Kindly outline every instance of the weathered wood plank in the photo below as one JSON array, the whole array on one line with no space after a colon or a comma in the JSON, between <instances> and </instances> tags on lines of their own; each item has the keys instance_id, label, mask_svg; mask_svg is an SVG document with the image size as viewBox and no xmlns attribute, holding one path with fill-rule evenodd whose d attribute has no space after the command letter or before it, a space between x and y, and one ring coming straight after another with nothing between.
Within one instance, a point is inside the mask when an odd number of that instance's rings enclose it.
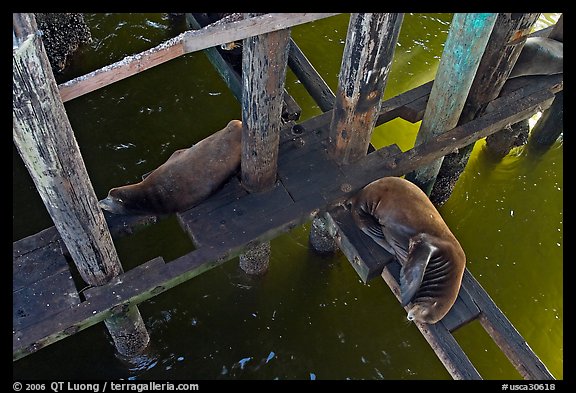
<instances>
[{"instance_id":1,"label":"weathered wood plank","mask_svg":"<svg viewBox=\"0 0 576 393\"><path fill-rule=\"evenodd\" d=\"M447 370L454 379L458 379L475 380L482 379L479 373L446 327L444 322L447 316L440 321L434 324L428 324L417 322L413 322L418 328ZM383 270L381 275L399 301L401 300L399 282L400 264L395 261L386 266ZM457 302L448 314L455 312L455 307L465 307L462 302L460 293Z\"/></svg>"},{"instance_id":2,"label":"weathered wood plank","mask_svg":"<svg viewBox=\"0 0 576 393\"><path fill-rule=\"evenodd\" d=\"M407 120L414 122L406 117L407 116L405 107L411 104L412 102L422 100L423 98L426 103L434 81L433 80L382 102L379 116L376 125L382 124L397 117L401 117ZM417 121L421 120L421 116Z\"/></svg>"},{"instance_id":3,"label":"weathered wood plank","mask_svg":"<svg viewBox=\"0 0 576 393\"><path fill-rule=\"evenodd\" d=\"M70 272L64 260L64 268L61 270L32 283L13 291L13 331L18 331L37 323L39 321L50 317L62 310L69 309L80 302L79 296Z\"/></svg>"},{"instance_id":4,"label":"weathered wood plank","mask_svg":"<svg viewBox=\"0 0 576 393\"><path fill-rule=\"evenodd\" d=\"M411 122L411 123L415 123L422 120L424 116L429 98L429 95L423 96L411 102L400 108L398 113L399 117Z\"/></svg>"},{"instance_id":5,"label":"weathered wood plank","mask_svg":"<svg viewBox=\"0 0 576 393\"><path fill-rule=\"evenodd\" d=\"M119 276L114 277L107 285L87 289L84 293L86 301L64 308L54 314L49 318L39 320L32 324L17 330L13 331L13 361L17 360L46 346L87 328L101 321L115 317L120 317L128 310L130 310L141 301L123 301L127 299L139 299L142 295L143 288L147 288L147 282L142 277L146 271L149 279L159 278L160 269L164 264L162 258L156 258ZM165 290L161 287L154 286L149 290L148 295L161 293ZM117 290L117 285L122 285L122 290ZM143 296L144 300L150 298Z\"/></svg>"},{"instance_id":6,"label":"weathered wood plank","mask_svg":"<svg viewBox=\"0 0 576 393\"><path fill-rule=\"evenodd\" d=\"M25 253L13 259L13 291L17 291L49 276L65 271L69 270L66 260L63 256L59 236L55 240Z\"/></svg>"},{"instance_id":7,"label":"weathered wood plank","mask_svg":"<svg viewBox=\"0 0 576 393\"><path fill-rule=\"evenodd\" d=\"M479 320L486 331L501 349L522 376L526 379L546 380L555 379L546 367L511 323L496 305L475 278L467 271L465 271L462 285L466 287L473 297L475 302L482 312Z\"/></svg>"},{"instance_id":8,"label":"weathered wood plank","mask_svg":"<svg viewBox=\"0 0 576 393\"><path fill-rule=\"evenodd\" d=\"M26 254L34 251L38 249L46 246L53 242L57 242L61 240L60 236L56 228L52 226L41 231L37 233L13 242L13 260Z\"/></svg>"},{"instance_id":9,"label":"weathered wood plank","mask_svg":"<svg viewBox=\"0 0 576 393\"><path fill-rule=\"evenodd\" d=\"M224 203L223 205L209 204L213 208L206 209L202 204L178 215L180 222L185 230L194 240L197 247L210 246L226 247L227 243L235 243L241 237L253 238L255 234L259 233L263 225L267 226L269 216L273 216L275 211L291 205L293 202L290 196L283 187L277 184L275 187L263 192L248 194L239 187L229 188L233 193L221 199Z\"/></svg>"},{"instance_id":10,"label":"weathered wood plank","mask_svg":"<svg viewBox=\"0 0 576 393\"><path fill-rule=\"evenodd\" d=\"M515 103L512 97L520 97L522 94L506 96L506 100L494 100L493 110L470 122L451 130L424 144L418 145L396 158L393 163L389 163L390 168L397 172L400 167L404 170L411 170L421 166L424 162L428 163L432 155L444 155L497 131L499 127L503 127L529 117L537 111L549 107L554 98L554 94L547 90L543 90L521 98Z\"/></svg>"},{"instance_id":11,"label":"weathered wood plank","mask_svg":"<svg viewBox=\"0 0 576 393\"><path fill-rule=\"evenodd\" d=\"M185 32L151 49L125 58L119 61L59 85L60 93L63 102L68 101L173 59L185 54L197 51L230 42L244 39L255 35L264 34L336 15L338 13L283 13L279 14L267 14L242 20L234 21L224 24L214 24L199 30Z\"/></svg>"},{"instance_id":12,"label":"weathered wood plank","mask_svg":"<svg viewBox=\"0 0 576 393\"><path fill-rule=\"evenodd\" d=\"M424 143L431 138L455 127L459 118L492 29L496 20L497 14L493 13L456 13L453 18L429 99L430 105L427 105L423 120L416 138L416 145ZM442 157L427 165L416 170L416 171L407 175L407 179L413 182L429 195L443 159Z\"/></svg>"}]
</instances>

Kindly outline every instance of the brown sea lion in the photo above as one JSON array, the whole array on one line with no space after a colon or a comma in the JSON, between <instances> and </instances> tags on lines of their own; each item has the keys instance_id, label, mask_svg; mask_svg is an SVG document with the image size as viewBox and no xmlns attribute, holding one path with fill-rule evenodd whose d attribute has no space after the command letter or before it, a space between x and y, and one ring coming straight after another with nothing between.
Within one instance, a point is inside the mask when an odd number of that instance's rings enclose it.
<instances>
[{"instance_id":1,"label":"brown sea lion","mask_svg":"<svg viewBox=\"0 0 576 393\"><path fill-rule=\"evenodd\" d=\"M189 148L175 151L166 162L151 172L141 182L110 189L107 197L98 203L101 208L116 214L159 215L185 211L199 203L214 192L229 178L237 171L240 165L241 149L242 121L232 119L225 128L211 135Z\"/></svg>"},{"instance_id":2,"label":"brown sea lion","mask_svg":"<svg viewBox=\"0 0 576 393\"><path fill-rule=\"evenodd\" d=\"M368 235L381 246L396 257L402 266L400 276L401 304L405 306L412 301L412 306L408 313L408 319L428 323L435 323L446 315L456 300L460 287L466 260L463 249L425 193L410 181L396 177L385 177L370 183L348 201L354 221L362 231Z\"/></svg>"},{"instance_id":3,"label":"brown sea lion","mask_svg":"<svg viewBox=\"0 0 576 393\"><path fill-rule=\"evenodd\" d=\"M518 58L508 78L532 75L551 75L559 73L563 73L563 43L546 37L528 37Z\"/></svg>"}]
</instances>

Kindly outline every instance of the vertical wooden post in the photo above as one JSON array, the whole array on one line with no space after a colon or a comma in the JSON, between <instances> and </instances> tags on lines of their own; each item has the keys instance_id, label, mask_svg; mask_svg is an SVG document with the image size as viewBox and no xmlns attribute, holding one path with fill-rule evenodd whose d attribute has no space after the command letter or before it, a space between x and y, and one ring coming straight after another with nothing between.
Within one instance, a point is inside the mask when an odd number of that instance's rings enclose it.
<instances>
[{"instance_id":1,"label":"vertical wooden post","mask_svg":"<svg viewBox=\"0 0 576 393\"><path fill-rule=\"evenodd\" d=\"M342 164L348 164L356 161L366 155L381 105L381 101L391 66L395 48L403 18L402 13L353 13L350 17L339 77L338 86L330 128L330 144L327 152L334 160ZM313 220L309 240L311 247L318 252L323 254L335 251L337 246L324 218L320 217Z\"/></svg>"},{"instance_id":2,"label":"vertical wooden post","mask_svg":"<svg viewBox=\"0 0 576 393\"><path fill-rule=\"evenodd\" d=\"M284 86L286 74L290 28L251 37L244 40L243 45L242 68L243 91L242 98L242 117L243 125L241 171L242 184L250 192L264 192L274 187L277 179L277 164ZM240 256L240 267L249 274L261 274L267 270L269 264L270 246L268 242L253 247ZM256 15L246 14L245 19Z\"/></svg>"},{"instance_id":3,"label":"vertical wooden post","mask_svg":"<svg viewBox=\"0 0 576 393\"><path fill-rule=\"evenodd\" d=\"M548 38L550 38L560 42L563 42L563 15L562 13L557 21L552 30L548 36Z\"/></svg>"},{"instance_id":4,"label":"vertical wooden post","mask_svg":"<svg viewBox=\"0 0 576 393\"><path fill-rule=\"evenodd\" d=\"M527 144L528 153L535 153L540 154L548 150L549 147L553 145L563 131L563 91L557 93L554 102L549 108L542 113L542 115L530 132ZM547 37L563 43L563 13Z\"/></svg>"},{"instance_id":5,"label":"vertical wooden post","mask_svg":"<svg viewBox=\"0 0 576 393\"><path fill-rule=\"evenodd\" d=\"M488 103L499 96L500 92L510 73L521 51L528 33L540 14L536 13L515 14L511 13L499 13L479 65L460 117L458 121L458 125L464 124L481 115ZM473 144L445 156L430 195L431 201L438 206L443 204L448 200L457 181L467 163L474 145Z\"/></svg>"},{"instance_id":6,"label":"vertical wooden post","mask_svg":"<svg viewBox=\"0 0 576 393\"><path fill-rule=\"evenodd\" d=\"M355 13L351 14L343 56L333 114L330 127L330 140L329 153L333 159L343 164L352 163L366 155L372 133L381 104L381 100L390 69L403 15L397 13L385 14Z\"/></svg>"},{"instance_id":7,"label":"vertical wooden post","mask_svg":"<svg viewBox=\"0 0 576 393\"><path fill-rule=\"evenodd\" d=\"M495 160L500 160L510 153L512 148L524 145L529 139L530 128L528 119L524 119L487 137L484 151ZM556 37L561 41L563 37L563 23L561 17L559 22L553 27L548 36L549 38ZM554 124L552 120L550 129L554 129L553 134L557 129L558 123ZM556 115L550 118L558 119L558 112ZM555 111L558 111L558 103L554 108ZM550 119L549 113L544 119ZM559 102L563 103L562 96ZM544 124L541 122L539 128ZM550 108L546 111L550 113Z\"/></svg>"},{"instance_id":8,"label":"vertical wooden post","mask_svg":"<svg viewBox=\"0 0 576 393\"><path fill-rule=\"evenodd\" d=\"M456 126L479 64L497 17L497 13L456 13L453 18L442 56L423 119L414 145L418 145ZM414 182L429 196L442 162L441 158L432 163L406 175L407 179Z\"/></svg>"},{"instance_id":9,"label":"vertical wooden post","mask_svg":"<svg viewBox=\"0 0 576 393\"><path fill-rule=\"evenodd\" d=\"M563 91L557 93L553 103L548 109L544 111L530 132L527 146L530 152L543 152L553 145L563 131Z\"/></svg>"},{"instance_id":10,"label":"vertical wooden post","mask_svg":"<svg viewBox=\"0 0 576 393\"><path fill-rule=\"evenodd\" d=\"M59 232L82 278L90 285L97 286L104 284L123 271L103 215L97 205L97 199L92 187L71 126L59 94L58 88L32 14L13 14L13 140L55 225ZM107 320L106 324L120 353L129 356L139 353L148 345L149 337L137 308L133 307Z\"/></svg>"}]
</instances>

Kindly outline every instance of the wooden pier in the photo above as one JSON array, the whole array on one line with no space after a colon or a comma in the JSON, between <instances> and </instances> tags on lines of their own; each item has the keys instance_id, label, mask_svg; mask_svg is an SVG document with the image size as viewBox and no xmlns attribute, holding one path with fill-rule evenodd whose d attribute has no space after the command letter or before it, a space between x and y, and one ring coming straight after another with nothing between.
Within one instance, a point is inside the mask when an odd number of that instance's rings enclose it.
<instances>
[{"instance_id":1,"label":"wooden pier","mask_svg":"<svg viewBox=\"0 0 576 393\"><path fill-rule=\"evenodd\" d=\"M250 249L315 218L326 220L334 239L364 283L381 276L395 295L399 296L398 277L400 266L391 255L377 245L354 225L342 202L368 183L384 176L401 176L436 162L447 154L488 136L551 106L556 95L563 90L563 74L525 79L490 101L479 116L428 138L425 142L403 152L395 144L377 149L369 146L368 153L349 163L343 163L333 159L331 152L334 96L293 41L285 40L290 47L287 63L295 72L326 113L298 123L298 116L284 116L274 143L278 148L275 163L276 179L269 185L250 192L243 186L244 176L233 177L215 194L197 206L177 215L179 222L196 246L195 250L172 261L156 258L111 278L108 282L78 291L71 277L76 274L67 262L71 257L58 231L53 227L13 243L13 360L19 359L48 345L116 315L227 261ZM415 323L454 379L478 379L482 378L452 335L455 330L477 319L525 379L553 379L552 375L467 269L457 302L445 318L434 325ZM141 71L175 56L169 48L176 48L177 53L203 49L313 20L310 15L290 14L286 16L266 14L190 31L158 47L60 86L62 100L70 99L127 76L136 69ZM374 124L378 125L399 117L412 122L423 120L434 83L433 81L382 102ZM116 217L105 214L111 236L127 236L140 225L153 225L155 217ZM220 72L234 84L247 75L235 75L226 70ZM212 62L225 68L229 66L212 50ZM291 98L284 97L284 109ZM330 16L315 14L316 19ZM276 89L284 90L281 83Z\"/></svg>"}]
</instances>

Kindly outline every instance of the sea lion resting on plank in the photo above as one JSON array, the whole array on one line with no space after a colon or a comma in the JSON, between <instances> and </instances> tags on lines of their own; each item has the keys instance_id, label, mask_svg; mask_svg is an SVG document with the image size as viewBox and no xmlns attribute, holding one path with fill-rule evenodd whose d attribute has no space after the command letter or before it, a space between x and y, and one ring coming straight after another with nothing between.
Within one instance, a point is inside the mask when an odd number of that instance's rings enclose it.
<instances>
[{"instance_id":1,"label":"sea lion resting on plank","mask_svg":"<svg viewBox=\"0 0 576 393\"><path fill-rule=\"evenodd\" d=\"M240 164L241 148L242 122L238 120L231 120L225 128L211 135L189 148L178 150L172 154L166 162L151 172L141 182L110 189L107 197L98 203L101 208L116 214L159 215L185 211L199 203L215 191L238 170Z\"/></svg>"},{"instance_id":2,"label":"sea lion resting on plank","mask_svg":"<svg viewBox=\"0 0 576 393\"><path fill-rule=\"evenodd\" d=\"M446 315L456 300L460 287L466 259L463 249L425 193L410 181L396 177L385 177L369 184L347 202L355 222L362 231L368 235L381 246L397 258L401 265L400 278L401 304L405 306L412 301L412 306L408 313L408 319L428 323L435 323Z\"/></svg>"}]
</instances>

